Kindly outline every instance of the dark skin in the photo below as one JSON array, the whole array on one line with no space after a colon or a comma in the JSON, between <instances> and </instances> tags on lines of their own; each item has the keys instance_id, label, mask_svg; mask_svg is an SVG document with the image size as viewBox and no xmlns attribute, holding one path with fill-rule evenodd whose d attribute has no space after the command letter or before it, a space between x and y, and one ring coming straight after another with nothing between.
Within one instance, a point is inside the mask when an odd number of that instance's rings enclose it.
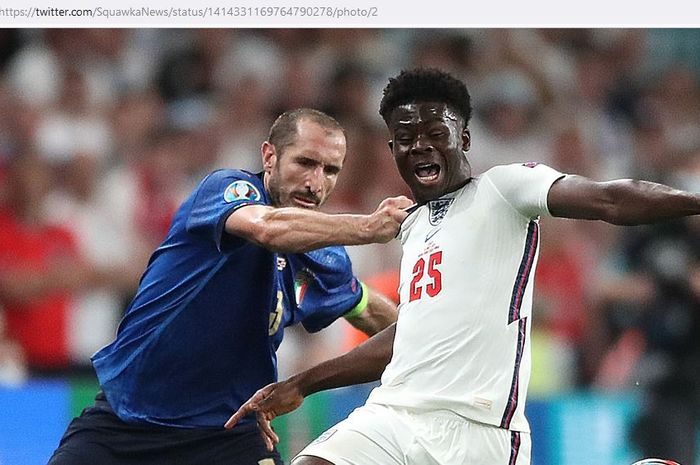
<instances>
[{"instance_id":1,"label":"dark skin","mask_svg":"<svg viewBox=\"0 0 700 465\"><path fill-rule=\"evenodd\" d=\"M389 144L400 174L411 190L417 202L422 203L458 189L467 183L471 177L471 168L465 155L470 147L470 131L465 127L463 118L443 103L434 102L402 104L393 111L389 123L392 139Z\"/></svg>"},{"instance_id":2,"label":"dark skin","mask_svg":"<svg viewBox=\"0 0 700 465\"><path fill-rule=\"evenodd\" d=\"M389 144L401 176L408 185L417 201L423 203L458 189L470 181L472 172L465 154L470 148L470 135L463 118L443 102L416 102L399 106L392 113L388 124L392 139ZM625 180L598 182L576 175L567 175L554 182L548 194L548 207L553 216L565 218L599 220L618 225L632 225L652 223L672 218L700 214L700 195L645 181ZM246 415L255 412L269 448L279 441L270 424L271 419L296 409L307 395L321 390L378 380L392 356L395 327L393 325L343 356L322 363L285 381L269 385L259 391L234 414L225 427L230 427ZM293 461L293 465L332 465L331 462L313 456L302 456Z\"/></svg>"}]
</instances>

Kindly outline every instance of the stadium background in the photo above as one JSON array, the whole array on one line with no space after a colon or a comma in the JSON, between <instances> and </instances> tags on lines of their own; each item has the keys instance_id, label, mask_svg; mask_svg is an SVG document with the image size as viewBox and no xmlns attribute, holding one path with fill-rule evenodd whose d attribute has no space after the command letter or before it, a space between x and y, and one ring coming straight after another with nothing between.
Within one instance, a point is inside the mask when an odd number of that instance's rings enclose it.
<instances>
[{"instance_id":1,"label":"stadium background","mask_svg":"<svg viewBox=\"0 0 700 465\"><path fill-rule=\"evenodd\" d=\"M627 176L648 179L695 191L700 191L700 31L688 29L468 29L464 30L432 29L117 29L3 29L0 40L0 465L44 463L72 415L89 403L96 390L88 356L111 338L150 252L163 236L174 208L206 171L221 166L259 170L259 146L275 116L286 109L308 105L331 113L348 129L347 163L326 211L370 212L385 196L406 193L386 146L387 134L376 109L388 76L417 65L441 67L467 80L475 108L470 159L476 173L496 164L532 160L601 180ZM696 218L663 226L618 228L602 224L545 219L535 296L530 417L533 427L533 465L630 464L639 454L632 436L650 439L655 431L636 425L641 417L681 437L696 437L699 394L700 224ZM286 457L365 399L368 386L319 394L308 400L302 410L278 422ZM281 377L356 345L358 336L341 322L312 338L290 330L280 354ZM394 245L350 248L357 275L390 294L394 293L400 249Z\"/></svg>"}]
</instances>

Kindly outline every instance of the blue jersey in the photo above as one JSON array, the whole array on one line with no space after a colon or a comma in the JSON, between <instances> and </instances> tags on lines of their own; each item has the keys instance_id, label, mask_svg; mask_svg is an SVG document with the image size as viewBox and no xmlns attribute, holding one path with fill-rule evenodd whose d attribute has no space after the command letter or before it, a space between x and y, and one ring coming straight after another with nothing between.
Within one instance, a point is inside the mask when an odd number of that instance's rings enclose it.
<instances>
[{"instance_id":1,"label":"blue jersey","mask_svg":"<svg viewBox=\"0 0 700 465\"><path fill-rule=\"evenodd\" d=\"M353 274L349 258L343 247L330 247L303 254L278 254L224 232L225 222L233 211L250 204L270 205L260 176L237 170L219 170L206 177L177 211L167 237L151 257L136 294L119 326L116 340L93 355L93 364L108 401L119 417L128 422L141 422L184 427L221 427L231 414L260 387L277 380L276 350L281 343L285 327L300 322L311 332L322 329L357 305L362 296L361 286Z\"/></svg>"}]
</instances>

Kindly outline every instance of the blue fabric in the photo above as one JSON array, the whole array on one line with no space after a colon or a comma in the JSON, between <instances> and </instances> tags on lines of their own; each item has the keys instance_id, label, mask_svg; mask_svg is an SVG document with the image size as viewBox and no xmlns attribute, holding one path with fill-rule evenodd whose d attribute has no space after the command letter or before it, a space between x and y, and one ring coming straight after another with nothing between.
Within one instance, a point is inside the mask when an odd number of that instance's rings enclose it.
<instances>
[{"instance_id":1,"label":"blue fabric","mask_svg":"<svg viewBox=\"0 0 700 465\"><path fill-rule=\"evenodd\" d=\"M349 258L343 247L331 247L304 254L278 254L226 233L224 227L227 218L238 208L254 204L269 205L261 176L237 170L219 170L206 177L177 211L167 237L154 253L142 278L139 289L119 327L116 340L93 355L93 363L107 399L119 417L128 422L142 422L172 426L221 428L230 415L259 388L277 379L276 352L283 338L284 327L300 322L310 331L320 330L353 308L361 298L360 286L352 272ZM300 306L295 301L295 286L304 291Z\"/></svg>"}]
</instances>

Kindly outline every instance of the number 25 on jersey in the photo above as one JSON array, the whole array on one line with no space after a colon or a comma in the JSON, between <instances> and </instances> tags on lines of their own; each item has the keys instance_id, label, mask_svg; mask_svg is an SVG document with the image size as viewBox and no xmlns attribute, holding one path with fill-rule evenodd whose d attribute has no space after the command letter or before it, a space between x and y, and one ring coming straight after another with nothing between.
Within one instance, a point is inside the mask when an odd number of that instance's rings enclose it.
<instances>
[{"instance_id":1,"label":"number 25 on jersey","mask_svg":"<svg viewBox=\"0 0 700 465\"><path fill-rule=\"evenodd\" d=\"M429 297L435 297L442 289L442 281L441 274L438 268L442 261L442 251L438 251L429 255L426 262L425 257L420 257L415 264L413 268L413 277L411 281L409 301L414 301L421 298L424 290ZM426 280L422 278L427 274Z\"/></svg>"}]
</instances>

